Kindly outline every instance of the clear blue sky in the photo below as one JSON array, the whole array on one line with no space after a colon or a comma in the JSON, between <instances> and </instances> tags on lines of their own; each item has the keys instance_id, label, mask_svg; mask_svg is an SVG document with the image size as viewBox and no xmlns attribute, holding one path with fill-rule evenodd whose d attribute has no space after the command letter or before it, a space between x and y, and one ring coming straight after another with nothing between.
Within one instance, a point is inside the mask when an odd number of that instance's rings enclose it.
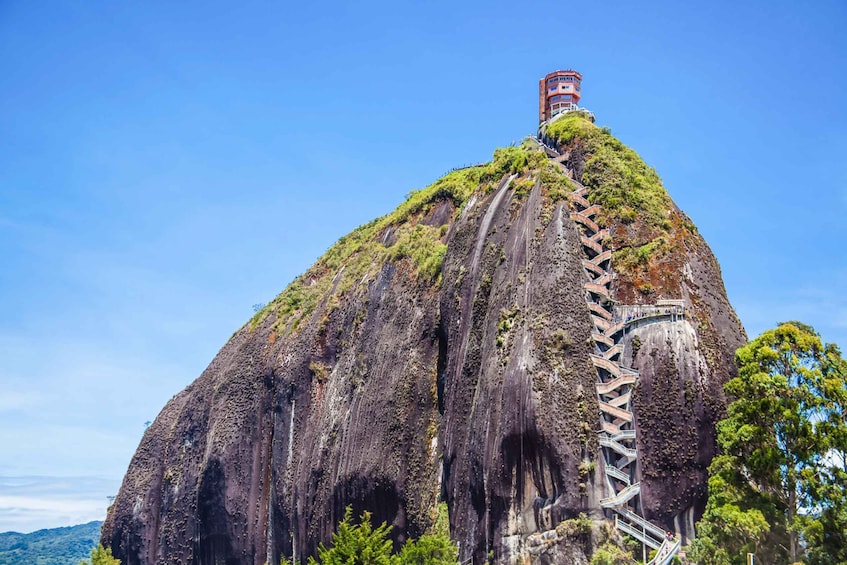
<instances>
[{"instance_id":1,"label":"clear blue sky","mask_svg":"<svg viewBox=\"0 0 847 565\"><path fill-rule=\"evenodd\" d=\"M847 5L842 0L745 2L392 2L141 2L0 0L0 477L0 530L29 530L101 518L144 429L168 399L198 376L229 336L250 317L253 303L267 302L348 230L394 208L409 190L425 186L451 167L488 159L494 149L533 133L537 117L537 80L550 70L573 67L583 73L583 104L659 171L672 197L693 218L722 265L729 296L751 336L788 318L813 324L827 340L847 346L847 262L845 258L847 195Z\"/></svg>"}]
</instances>

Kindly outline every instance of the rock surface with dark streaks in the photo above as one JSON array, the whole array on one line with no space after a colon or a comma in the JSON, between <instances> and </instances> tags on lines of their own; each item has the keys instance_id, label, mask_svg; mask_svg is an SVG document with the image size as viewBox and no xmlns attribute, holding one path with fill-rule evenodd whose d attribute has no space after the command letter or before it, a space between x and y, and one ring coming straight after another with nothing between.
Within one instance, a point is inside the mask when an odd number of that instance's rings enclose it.
<instances>
[{"instance_id":1,"label":"rock surface with dark streaks","mask_svg":"<svg viewBox=\"0 0 847 565\"><path fill-rule=\"evenodd\" d=\"M526 147L497 151L493 164L457 171L414 195L396 211L349 234L229 340L201 376L168 403L144 435L104 525L102 539L125 564L276 564L283 555L302 561L326 541L348 505L392 525L395 545L430 528L438 499L448 502L452 537L459 544L461 560L511 562L522 555L535 563L586 562L602 535L604 484L594 469L598 463L596 373L590 360L592 325L585 299L579 227L570 219L566 193L572 187L565 174L536 149ZM699 234L685 231L653 289L660 295L685 298L693 314L683 323L637 327L628 335L626 357L642 374L635 396L644 505L648 517L687 536L705 501L706 467L714 453L714 423L724 405L721 386L733 374L732 353L745 336L726 298L717 263ZM595 520L594 535L576 538L556 534L581 513ZM621 275L615 291L626 300L650 301ZM616 241L626 241L634 225L615 225Z\"/></svg>"}]
</instances>

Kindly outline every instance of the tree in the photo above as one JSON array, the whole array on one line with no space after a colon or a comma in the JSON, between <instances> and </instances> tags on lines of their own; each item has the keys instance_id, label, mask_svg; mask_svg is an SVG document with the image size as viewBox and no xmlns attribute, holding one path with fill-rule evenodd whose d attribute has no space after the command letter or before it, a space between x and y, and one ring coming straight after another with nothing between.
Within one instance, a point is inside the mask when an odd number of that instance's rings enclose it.
<instances>
[{"instance_id":1,"label":"tree","mask_svg":"<svg viewBox=\"0 0 847 565\"><path fill-rule=\"evenodd\" d=\"M113 556L112 553L111 548L104 548L102 544L98 544L98 547L92 549L90 556L90 561L83 559L80 563L80 565L120 565L121 561Z\"/></svg>"},{"instance_id":2,"label":"tree","mask_svg":"<svg viewBox=\"0 0 847 565\"><path fill-rule=\"evenodd\" d=\"M457 563L457 547L446 537L427 533L416 540L408 540L404 545L398 555L398 563L402 565L453 565Z\"/></svg>"},{"instance_id":3,"label":"tree","mask_svg":"<svg viewBox=\"0 0 847 565\"><path fill-rule=\"evenodd\" d=\"M361 516L358 524L353 524L352 507L347 507L344 516L332 538L332 543L329 549L321 543L318 549L318 559L309 558L308 565L456 565L458 549L450 540L446 503L437 506L433 528L426 534L415 540L409 539L397 554L392 553L392 543L389 538L391 527L384 523L374 530L371 524L371 514L365 511ZM284 557L281 565L289 563Z\"/></svg>"},{"instance_id":4,"label":"tree","mask_svg":"<svg viewBox=\"0 0 847 565\"><path fill-rule=\"evenodd\" d=\"M358 524L352 524L352 508L348 506L344 516L332 538L332 546L328 549L322 542L318 549L318 561L310 557L308 561L309 565L378 565L392 565L393 561L392 552L392 542L388 537L390 533L391 527L384 523L374 530L371 524L371 515L368 511L363 513Z\"/></svg>"},{"instance_id":5,"label":"tree","mask_svg":"<svg viewBox=\"0 0 847 565\"><path fill-rule=\"evenodd\" d=\"M832 564L847 565L847 364L834 344L826 344L822 361L822 374L820 394L826 401L815 429L827 440L827 450L817 477L812 495L816 511L804 519L803 537L807 542L809 563L816 565Z\"/></svg>"},{"instance_id":6,"label":"tree","mask_svg":"<svg viewBox=\"0 0 847 565\"><path fill-rule=\"evenodd\" d=\"M719 454L709 467L709 500L692 549L695 560L708 565L744 563L747 552L755 553L763 562L786 563L821 554L820 563L835 563L847 558L839 553L839 533L843 541L843 517L847 511L844 492L847 455L847 367L836 346L822 344L820 337L809 325L791 321L766 332L736 352L738 375L726 384L725 391L733 399L727 409L727 416L717 425Z\"/></svg>"},{"instance_id":7,"label":"tree","mask_svg":"<svg viewBox=\"0 0 847 565\"><path fill-rule=\"evenodd\" d=\"M434 509L433 523L427 533L416 540L407 540L397 557L401 565L452 565L457 563L458 549L452 542L450 538L448 505L444 502L439 502Z\"/></svg>"}]
</instances>

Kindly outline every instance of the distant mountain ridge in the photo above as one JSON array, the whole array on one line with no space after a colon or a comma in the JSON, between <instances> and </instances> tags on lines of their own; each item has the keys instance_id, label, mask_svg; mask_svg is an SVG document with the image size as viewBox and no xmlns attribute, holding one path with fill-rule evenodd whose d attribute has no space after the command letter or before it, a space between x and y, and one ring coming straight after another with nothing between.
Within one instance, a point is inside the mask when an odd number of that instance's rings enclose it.
<instances>
[{"instance_id":1,"label":"distant mountain ridge","mask_svg":"<svg viewBox=\"0 0 847 565\"><path fill-rule=\"evenodd\" d=\"M39 530L28 534L9 532L0 533L0 565L77 565L79 561L89 556L92 548L96 546L100 535L102 521L93 521L88 523L74 526Z\"/></svg>"}]
</instances>

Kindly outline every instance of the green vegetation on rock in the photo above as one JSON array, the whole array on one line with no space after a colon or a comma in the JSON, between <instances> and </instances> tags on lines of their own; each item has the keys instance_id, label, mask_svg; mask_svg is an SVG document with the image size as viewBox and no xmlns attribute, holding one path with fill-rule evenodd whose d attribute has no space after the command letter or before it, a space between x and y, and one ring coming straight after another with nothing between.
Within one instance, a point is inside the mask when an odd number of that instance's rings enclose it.
<instances>
[{"instance_id":1,"label":"green vegetation on rock","mask_svg":"<svg viewBox=\"0 0 847 565\"><path fill-rule=\"evenodd\" d=\"M35 565L76 565L82 559L89 555L92 549L97 545L100 535L101 522L94 521L85 524L67 527L40 530L27 534L12 532L0 533L0 565L16 565L24 563Z\"/></svg>"},{"instance_id":2,"label":"green vegetation on rock","mask_svg":"<svg viewBox=\"0 0 847 565\"><path fill-rule=\"evenodd\" d=\"M293 281L281 294L255 315L252 321L253 326L272 312L277 316L276 326L277 333L287 333L296 329L300 321L309 316L321 301L331 294L343 294L360 281L372 279L389 259L397 261L407 257L411 259L420 279L428 283L436 282L440 273L441 262L446 248L442 242L443 234L439 228L417 223L421 216L440 201L451 201L455 207L460 207L480 183L482 167L455 171L443 177L425 189L411 192L407 200L393 212L360 227L340 239L305 273ZM393 231L388 236L395 241L392 246L385 246L381 239L389 228Z\"/></svg>"},{"instance_id":3,"label":"green vegetation on rock","mask_svg":"<svg viewBox=\"0 0 847 565\"><path fill-rule=\"evenodd\" d=\"M375 528L371 525L371 513L364 512L357 523L353 523L352 509L348 507L332 538L332 542L329 547L320 543L317 559L309 558L308 565L453 565L457 563L458 550L449 537L448 526L446 522L446 505L439 505L432 531L415 540L408 539L397 554L392 552L392 543L389 538L391 527L384 523ZM280 565L289 565L289 561L283 557Z\"/></svg>"},{"instance_id":4,"label":"green vegetation on rock","mask_svg":"<svg viewBox=\"0 0 847 565\"><path fill-rule=\"evenodd\" d=\"M639 215L650 225L664 229L669 229L665 213L672 205L656 171L647 165L636 153L613 136L608 128L597 127L583 113L573 112L552 123L547 129L547 134L561 145L582 153L586 159L581 181L589 190L589 200L602 206L606 224L613 220L629 223Z\"/></svg>"},{"instance_id":5,"label":"green vegetation on rock","mask_svg":"<svg viewBox=\"0 0 847 565\"><path fill-rule=\"evenodd\" d=\"M602 207L595 219L600 226L613 227L611 237L603 244L613 249L613 264L616 272L641 293L650 293L663 277L662 271L676 268L661 265L672 249L685 241L687 234L694 233L693 223L676 210L656 171L647 165L636 153L613 136L609 129L595 126L585 114L574 111L555 121L545 131L567 155L565 163L578 177L587 190L587 200Z\"/></svg>"},{"instance_id":6,"label":"green vegetation on rock","mask_svg":"<svg viewBox=\"0 0 847 565\"><path fill-rule=\"evenodd\" d=\"M99 544L91 550L90 560L82 560L79 565L120 565L121 561L118 559L113 557L111 548L104 548L102 544Z\"/></svg>"},{"instance_id":7,"label":"green vegetation on rock","mask_svg":"<svg viewBox=\"0 0 847 565\"><path fill-rule=\"evenodd\" d=\"M296 279L270 303L255 314L250 324L254 327L272 313L276 314L275 331L281 334L292 332L324 301L347 292L364 281L373 280L386 263L408 260L420 284L434 286L440 284L441 265L446 251L446 226L431 226L422 222L441 203L451 203L453 217L457 217L470 196L476 192L483 194L493 189L504 176L510 174L525 174L537 169L542 171L542 178L557 195L565 181L561 180L563 176L546 170L552 166L542 152L525 145L497 149L489 164L452 171L424 189L410 192L406 201L391 213L361 226L339 240L305 273ZM525 191L529 187L525 183L519 186Z\"/></svg>"},{"instance_id":8,"label":"green vegetation on rock","mask_svg":"<svg viewBox=\"0 0 847 565\"><path fill-rule=\"evenodd\" d=\"M698 524L698 539L693 543L692 554L696 561L705 565L744 564L748 552L756 554L758 562L780 564L799 562L821 564L847 564L847 422L847 364L834 344L823 344L814 329L798 322L788 322L768 331L737 351L738 376L726 384L725 391L733 400L728 406L726 418L718 423L718 442L720 453L709 467L709 498L703 518Z\"/></svg>"},{"instance_id":9,"label":"green vegetation on rock","mask_svg":"<svg viewBox=\"0 0 847 565\"><path fill-rule=\"evenodd\" d=\"M614 253L613 258L615 267L619 270L630 271L639 266L644 266L648 264L651 257L655 256L658 252L663 251L667 243L666 239L661 236L647 243L636 247L624 247Z\"/></svg>"},{"instance_id":10,"label":"green vegetation on rock","mask_svg":"<svg viewBox=\"0 0 847 565\"><path fill-rule=\"evenodd\" d=\"M557 534L562 538L574 538L582 536L590 536L593 528L593 521L584 513L580 513L576 518L568 519L561 521L556 527ZM593 469L593 462L592 465L592 471Z\"/></svg>"},{"instance_id":11,"label":"green vegetation on rock","mask_svg":"<svg viewBox=\"0 0 847 565\"><path fill-rule=\"evenodd\" d=\"M608 542L596 549L590 560L590 565L629 565L633 561L629 554L611 542Z\"/></svg>"}]
</instances>

